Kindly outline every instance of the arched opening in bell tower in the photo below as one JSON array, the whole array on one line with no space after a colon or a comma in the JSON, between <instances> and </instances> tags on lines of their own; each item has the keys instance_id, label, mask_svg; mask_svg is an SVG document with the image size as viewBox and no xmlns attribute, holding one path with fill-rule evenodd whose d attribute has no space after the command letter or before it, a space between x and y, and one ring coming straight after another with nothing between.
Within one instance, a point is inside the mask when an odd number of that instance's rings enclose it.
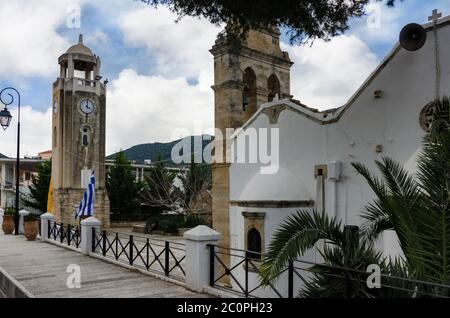
<instances>
[{"instance_id":1,"label":"arched opening in bell tower","mask_svg":"<svg viewBox=\"0 0 450 318\"><path fill-rule=\"evenodd\" d=\"M274 74L273 74L269 77L268 82L268 91L269 89L268 101L271 102L275 99L276 96L278 96L278 98L281 98L281 86L277 76Z\"/></svg>"},{"instance_id":2,"label":"arched opening in bell tower","mask_svg":"<svg viewBox=\"0 0 450 318\"><path fill-rule=\"evenodd\" d=\"M252 68L249 67L245 69L243 76L243 104L242 108L243 114L243 120L244 122L249 118L256 112L257 106L257 80L256 75Z\"/></svg>"}]
</instances>

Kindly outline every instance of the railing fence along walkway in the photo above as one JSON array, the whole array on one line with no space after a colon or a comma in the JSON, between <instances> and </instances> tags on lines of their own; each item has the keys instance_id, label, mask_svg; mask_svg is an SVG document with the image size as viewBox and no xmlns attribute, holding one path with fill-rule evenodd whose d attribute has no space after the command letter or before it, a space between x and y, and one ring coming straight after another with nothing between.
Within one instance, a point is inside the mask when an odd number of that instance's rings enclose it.
<instances>
[{"instance_id":1,"label":"railing fence along walkway","mask_svg":"<svg viewBox=\"0 0 450 318\"><path fill-rule=\"evenodd\" d=\"M44 214L41 218L42 240L66 246L81 253L137 269L143 272L162 277L170 278L172 282L185 286L191 290L226 297L242 297L251 298L255 297L290 298L301 296L309 282L318 278L328 282L333 280L336 284L335 288L341 288L342 297L351 297L355 295L381 297L421 298L423 297L450 298L450 285L432 283L380 273L380 289L368 291L367 280L372 273L363 270L315 263L302 260L293 260L264 286L261 282L259 271L264 255L256 252L223 247L218 245L220 234L205 226L199 226L185 233L183 242L163 240L154 238L108 231L100 231L100 222L93 218L82 220L81 228L54 222L54 215ZM314 297L323 297L327 290L320 294Z\"/></svg>"},{"instance_id":2,"label":"railing fence along walkway","mask_svg":"<svg viewBox=\"0 0 450 318\"><path fill-rule=\"evenodd\" d=\"M268 285L263 285L259 276L259 268L264 255L256 252L230 248L209 244L210 256L210 276L209 283L211 287L235 293L247 298L260 297L294 298L299 296L308 282L313 278L314 274L320 273L323 280L335 280L336 287L343 286L342 297L349 298L359 295L363 297L368 295L368 287L367 282L373 272L364 271L346 267L335 266L299 260L290 261L288 265L276 275L270 278ZM375 297L421 298L425 297L442 298L450 298L450 285L433 283L380 273L380 288L372 289L371 293Z\"/></svg>"},{"instance_id":3,"label":"railing fence along walkway","mask_svg":"<svg viewBox=\"0 0 450 318\"><path fill-rule=\"evenodd\" d=\"M145 237L120 233L116 232L99 231L93 228L92 231L92 252L117 261L149 271L151 271L179 280L183 280L186 274L184 268L184 262L186 257L185 244L181 242L170 241L166 241L154 238Z\"/></svg>"}]
</instances>

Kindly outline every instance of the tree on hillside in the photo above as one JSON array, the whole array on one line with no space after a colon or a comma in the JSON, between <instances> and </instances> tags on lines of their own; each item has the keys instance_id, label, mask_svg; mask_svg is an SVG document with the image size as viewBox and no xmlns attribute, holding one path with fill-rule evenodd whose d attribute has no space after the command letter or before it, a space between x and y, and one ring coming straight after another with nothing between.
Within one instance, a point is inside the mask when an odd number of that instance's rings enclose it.
<instances>
[{"instance_id":1,"label":"tree on hillside","mask_svg":"<svg viewBox=\"0 0 450 318\"><path fill-rule=\"evenodd\" d=\"M114 166L112 166L107 174L106 183L111 208L111 212L118 214L132 213L139 205L139 192L141 188L141 184L135 181L132 171L131 163L125 156L124 151L120 151L117 155L114 161Z\"/></svg>"},{"instance_id":2,"label":"tree on hillside","mask_svg":"<svg viewBox=\"0 0 450 318\"><path fill-rule=\"evenodd\" d=\"M30 193L29 197L25 197L22 202L25 206L33 208L43 212L47 212L47 205L51 174L51 161L46 161L37 165L37 175L32 177L32 183L29 189Z\"/></svg>"},{"instance_id":3,"label":"tree on hillside","mask_svg":"<svg viewBox=\"0 0 450 318\"><path fill-rule=\"evenodd\" d=\"M291 0L277 1L269 0L247 1L225 0L140 0L154 6L164 5L181 18L185 16L190 16L204 18L216 25L225 24L229 26L240 26L228 30L235 35L241 35L251 28L260 28L272 25L282 27L286 29L290 38L291 42L302 42L319 38L327 40L334 36L344 33L349 28L348 23L349 19L363 16L367 5L372 1L368 0L340 0L336 1L322 0ZM396 2L404 0L376 0L392 7Z\"/></svg>"}]
</instances>

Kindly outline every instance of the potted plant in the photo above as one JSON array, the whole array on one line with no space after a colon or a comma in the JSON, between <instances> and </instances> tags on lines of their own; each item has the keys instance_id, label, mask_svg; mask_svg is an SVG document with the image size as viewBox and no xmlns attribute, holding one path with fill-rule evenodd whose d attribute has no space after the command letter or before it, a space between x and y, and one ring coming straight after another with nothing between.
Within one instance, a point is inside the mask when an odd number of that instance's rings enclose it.
<instances>
[{"instance_id":1,"label":"potted plant","mask_svg":"<svg viewBox=\"0 0 450 318\"><path fill-rule=\"evenodd\" d=\"M38 215L32 213L24 217L24 234L27 240L29 241L33 241L37 238L39 224L38 219Z\"/></svg>"},{"instance_id":2,"label":"potted plant","mask_svg":"<svg viewBox=\"0 0 450 318\"><path fill-rule=\"evenodd\" d=\"M13 234L15 228L14 217L15 210L11 207L7 207L4 213L3 221L2 225L2 229L5 235L9 235Z\"/></svg>"}]
</instances>

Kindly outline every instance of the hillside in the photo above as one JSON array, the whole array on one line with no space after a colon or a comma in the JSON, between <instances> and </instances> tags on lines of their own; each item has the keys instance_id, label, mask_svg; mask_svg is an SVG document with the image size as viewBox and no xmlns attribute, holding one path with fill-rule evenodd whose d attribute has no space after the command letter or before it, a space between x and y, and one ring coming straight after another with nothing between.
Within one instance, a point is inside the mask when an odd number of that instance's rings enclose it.
<instances>
[{"instance_id":1,"label":"hillside","mask_svg":"<svg viewBox=\"0 0 450 318\"><path fill-rule=\"evenodd\" d=\"M167 143L156 143L142 144L134 146L128 149L124 150L125 156L130 160L134 161L139 164L143 164L145 160L152 160L152 162L156 162L158 158L158 155L161 155L161 159L167 162L167 165L175 165L171 158L172 148L176 145L182 141L185 142L190 142L186 139L192 138L190 143L193 148L194 141L198 141L200 144L200 139L202 139L202 136L191 136L184 139L174 141ZM203 139L202 142L202 150L212 141ZM187 158L191 157L192 149L191 152L185 154L181 152L180 154L183 158ZM106 157L107 160L114 160L117 154L115 153Z\"/></svg>"}]
</instances>

